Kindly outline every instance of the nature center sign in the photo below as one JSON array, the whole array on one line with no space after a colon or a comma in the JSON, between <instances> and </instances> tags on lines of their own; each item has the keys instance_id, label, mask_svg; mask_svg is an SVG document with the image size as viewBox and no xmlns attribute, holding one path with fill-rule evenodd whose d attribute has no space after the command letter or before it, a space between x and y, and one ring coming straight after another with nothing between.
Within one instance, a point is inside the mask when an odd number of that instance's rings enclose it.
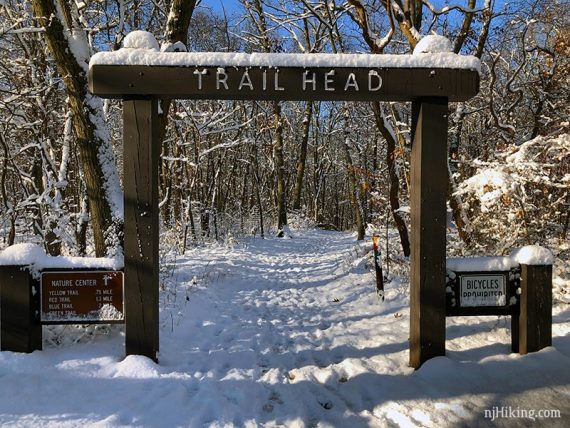
<instances>
[{"instance_id":1,"label":"nature center sign","mask_svg":"<svg viewBox=\"0 0 570 428\"><path fill-rule=\"evenodd\" d=\"M479 89L479 58L452 54L450 42L439 36L426 36L418 45L413 55L212 53L160 52L156 41L150 33L135 31L125 38L125 47L117 51L96 53L91 59L89 66L89 89L95 96L123 99L124 219L125 342L127 354L140 354L158 360L159 217L158 174L160 157L159 124L159 99L208 99L289 101L411 101L411 132L412 140L410 194L412 239L410 305L410 366L417 368L428 359L445 354L445 327L446 305L445 287L446 243L447 139L448 102L466 101L476 95ZM418 49L424 40L430 54Z\"/></svg>"}]
</instances>

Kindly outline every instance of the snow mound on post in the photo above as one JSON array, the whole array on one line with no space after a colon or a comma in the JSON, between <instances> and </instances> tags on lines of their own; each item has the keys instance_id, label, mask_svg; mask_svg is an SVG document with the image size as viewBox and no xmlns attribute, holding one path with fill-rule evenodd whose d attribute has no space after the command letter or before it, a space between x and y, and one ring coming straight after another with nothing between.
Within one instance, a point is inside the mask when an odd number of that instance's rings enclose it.
<instances>
[{"instance_id":1,"label":"snow mound on post","mask_svg":"<svg viewBox=\"0 0 570 428\"><path fill-rule=\"evenodd\" d=\"M187 52L187 48L185 44L179 41L178 41L174 43L172 43L168 42L161 45L161 52Z\"/></svg>"},{"instance_id":2,"label":"snow mound on post","mask_svg":"<svg viewBox=\"0 0 570 428\"><path fill-rule=\"evenodd\" d=\"M34 278L38 279L42 271L46 269L97 269L120 270L124 267L124 259L122 254L114 257L85 257L53 256L47 255L43 247L39 245L28 243L23 243L10 246L0 252L0 266L20 266L29 270L31 274Z\"/></svg>"},{"instance_id":3,"label":"snow mound on post","mask_svg":"<svg viewBox=\"0 0 570 428\"><path fill-rule=\"evenodd\" d=\"M8 247L0 252L0 266L17 265L23 265L32 264L37 262L45 257L45 252L43 248L38 245L29 243L20 243Z\"/></svg>"},{"instance_id":4,"label":"snow mound on post","mask_svg":"<svg viewBox=\"0 0 570 428\"><path fill-rule=\"evenodd\" d=\"M141 49L159 51L159 46L153 34L146 31L137 30L129 33L125 38L123 44L123 48L137 49Z\"/></svg>"},{"instance_id":5,"label":"snow mound on post","mask_svg":"<svg viewBox=\"0 0 570 428\"><path fill-rule=\"evenodd\" d=\"M510 257L515 260L520 264L531 265L552 265L554 262L554 257L550 250L546 248L536 245L530 245L515 250L511 253Z\"/></svg>"},{"instance_id":6,"label":"snow mound on post","mask_svg":"<svg viewBox=\"0 0 570 428\"><path fill-rule=\"evenodd\" d=\"M438 35L427 35L422 38L418 43L414 49L413 54L414 55L430 53L449 53L453 52L452 46L450 41L446 37Z\"/></svg>"}]
</instances>

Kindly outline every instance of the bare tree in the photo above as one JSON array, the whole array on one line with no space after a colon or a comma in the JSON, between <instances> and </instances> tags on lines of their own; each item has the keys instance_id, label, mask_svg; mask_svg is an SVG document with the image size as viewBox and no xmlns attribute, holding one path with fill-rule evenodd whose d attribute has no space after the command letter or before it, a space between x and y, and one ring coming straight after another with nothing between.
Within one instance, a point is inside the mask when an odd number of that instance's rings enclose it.
<instances>
[{"instance_id":1,"label":"bare tree","mask_svg":"<svg viewBox=\"0 0 570 428\"><path fill-rule=\"evenodd\" d=\"M81 15L75 2L56 2L52 0L33 0L32 5L39 25L44 28L46 41L66 88L72 119L87 195L89 199L89 210L92 224L95 252L98 257L115 252L122 246L122 220L121 191L110 138L102 117L102 105L88 94L86 75L90 49L85 28L81 24Z\"/></svg>"}]
</instances>

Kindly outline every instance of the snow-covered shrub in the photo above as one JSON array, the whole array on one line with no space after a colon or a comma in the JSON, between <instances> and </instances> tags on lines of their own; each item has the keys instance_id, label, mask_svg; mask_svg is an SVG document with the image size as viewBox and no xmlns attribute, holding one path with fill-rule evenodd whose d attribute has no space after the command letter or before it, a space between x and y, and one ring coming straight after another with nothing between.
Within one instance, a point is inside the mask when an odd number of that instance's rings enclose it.
<instances>
[{"instance_id":1,"label":"snow-covered shrub","mask_svg":"<svg viewBox=\"0 0 570 428\"><path fill-rule=\"evenodd\" d=\"M538 137L496 155L497 161L489 163L473 162L476 173L471 177L460 183L457 192L468 206L469 215L476 245L488 253L503 254L508 252L512 247L537 243L553 248L561 252L568 252L568 210L570 199L570 134L564 134L554 137Z\"/></svg>"}]
</instances>

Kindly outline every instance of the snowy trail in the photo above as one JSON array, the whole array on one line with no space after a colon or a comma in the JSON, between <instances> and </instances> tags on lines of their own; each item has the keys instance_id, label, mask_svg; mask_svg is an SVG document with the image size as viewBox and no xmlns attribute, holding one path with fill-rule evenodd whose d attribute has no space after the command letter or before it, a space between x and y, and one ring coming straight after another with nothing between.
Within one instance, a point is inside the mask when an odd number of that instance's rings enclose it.
<instances>
[{"instance_id":1,"label":"snowy trail","mask_svg":"<svg viewBox=\"0 0 570 428\"><path fill-rule=\"evenodd\" d=\"M514 409L559 409L562 419L540 419L540 426L567 426L570 414L570 306L560 305L554 308L554 346L526 357L510 353L509 321L492 317L447 319L448 355L431 361L415 372L408 367L409 312L406 279L398 275L387 286L386 301L381 305L375 294L368 243L357 244L352 234L306 230L294 232L294 239L250 239L231 248L213 246L194 249L168 266L161 298L161 348L158 365L140 355L123 358L123 335L117 330L97 335L87 343L68 344L28 355L0 352L0 425L5 426L138 426L159 427L182 426L298 426L302 427L431 426L537 426L531 419L484 419L484 410L509 406Z\"/></svg>"}]
</instances>

